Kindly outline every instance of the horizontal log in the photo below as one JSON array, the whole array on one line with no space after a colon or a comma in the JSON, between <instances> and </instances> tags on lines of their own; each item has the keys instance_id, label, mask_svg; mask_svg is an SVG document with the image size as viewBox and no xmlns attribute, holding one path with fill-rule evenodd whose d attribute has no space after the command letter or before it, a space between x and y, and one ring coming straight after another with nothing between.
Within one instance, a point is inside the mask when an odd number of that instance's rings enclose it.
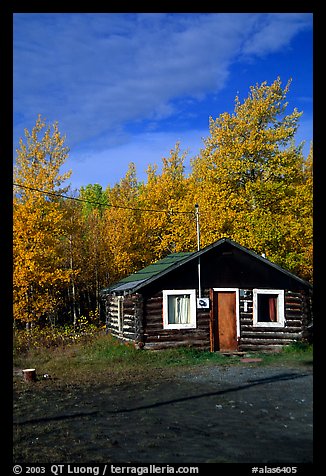
<instances>
[{"instance_id":1,"label":"horizontal log","mask_svg":"<svg viewBox=\"0 0 326 476\"><path fill-rule=\"evenodd\" d=\"M162 314L162 306L147 306L143 309L147 316L148 315Z\"/></svg>"},{"instance_id":2,"label":"horizontal log","mask_svg":"<svg viewBox=\"0 0 326 476\"><path fill-rule=\"evenodd\" d=\"M242 332L248 333L251 332L258 335L269 334L273 335L278 334L282 334L287 332L292 333L296 333L302 327L286 327L288 326L282 327L265 327L245 326L241 326L240 328Z\"/></svg>"},{"instance_id":3,"label":"horizontal log","mask_svg":"<svg viewBox=\"0 0 326 476\"><path fill-rule=\"evenodd\" d=\"M163 302L155 304L154 303L150 305L148 302L144 307L145 312L148 313L153 312L157 312L161 311L162 313L163 306Z\"/></svg>"},{"instance_id":4,"label":"horizontal log","mask_svg":"<svg viewBox=\"0 0 326 476\"><path fill-rule=\"evenodd\" d=\"M193 340L187 339L181 340L175 341L177 340L171 341L173 340L153 340L145 339L144 341L146 345L154 346L171 347L183 346L196 347L208 347L210 346L209 339L201 340Z\"/></svg>"},{"instance_id":5,"label":"horizontal log","mask_svg":"<svg viewBox=\"0 0 326 476\"><path fill-rule=\"evenodd\" d=\"M147 321L152 320L154 321L158 319L162 319L162 311L160 312L146 313L146 319Z\"/></svg>"},{"instance_id":6,"label":"horizontal log","mask_svg":"<svg viewBox=\"0 0 326 476\"><path fill-rule=\"evenodd\" d=\"M278 338L285 339L292 339L294 336L294 334L298 334L298 332L285 332L281 333L269 332L265 332L261 334L263 338L270 339L280 339ZM259 333L255 332L250 332L246 331L241 334L241 338L247 339L256 338L260 338Z\"/></svg>"},{"instance_id":7,"label":"horizontal log","mask_svg":"<svg viewBox=\"0 0 326 476\"><path fill-rule=\"evenodd\" d=\"M123 306L123 314L126 315L134 315L135 309L133 306L127 307Z\"/></svg>"},{"instance_id":8,"label":"horizontal log","mask_svg":"<svg viewBox=\"0 0 326 476\"><path fill-rule=\"evenodd\" d=\"M132 332L135 328L135 326L133 325L126 325L124 324L123 328L123 332L128 332L132 330Z\"/></svg>"},{"instance_id":9,"label":"horizontal log","mask_svg":"<svg viewBox=\"0 0 326 476\"><path fill-rule=\"evenodd\" d=\"M306 318L306 315L291 312L293 313L290 314L286 314L285 319L286 322L290 322L292 326L293 325L301 325L303 319ZM249 325L253 323L253 316L246 316L240 315L240 325Z\"/></svg>"},{"instance_id":10,"label":"horizontal log","mask_svg":"<svg viewBox=\"0 0 326 476\"><path fill-rule=\"evenodd\" d=\"M277 338L271 339L263 339L255 338L257 339L252 338L248 339L244 337L241 337L241 344L262 345L286 344L290 344L292 342L297 339L284 339L280 338L276 339Z\"/></svg>"},{"instance_id":11,"label":"horizontal log","mask_svg":"<svg viewBox=\"0 0 326 476\"><path fill-rule=\"evenodd\" d=\"M110 306L107 310L107 314L114 315L118 315L118 307Z\"/></svg>"},{"instance_id":12,"label":"horizontal log","mask_svg":"<svg viewBox=\"0 0 326 476\"><path fill-rule=\"evenodd\" d=\"M152 346L171 347L187 346L190 347L209 347L209 340L188 340L190 339L176 341L158 340L157 341L145 339L145 345L148 346Z\"/></svg>"},{"instance_id":13,"label":"horizontal log","mask_svg":"<svg viewBox=\"0 0 326 476\"><path fill-rule=\"evenodd\" d=\"M146 334L153 335L160 335L175 336L180 337L178 336L199 335L204 335L209 334L209 329L197 329L199 328L191 329L164 329L162 328L157 330L152 328L153 329L146 328Z\"/></svg>"},{"instance_id":14,"label":"horizontal log","mask_svg":"<svg viewBox=\"0 0 326 476\"><path fill-rule=\"evenodd\" d=\"M201 308L197 309L197 316L200 316L205 317L210 314L210 308L204 309Z\"/></svg>"},{"instance_id":15,"label":"horizontal log","mask_svg":"<svg viewBox=\"0 0 326 476\"><path fill-rule=\"evenodd\" d=\"M305 306L300 305L296 306L291 304L292 305L286 306L285 307L285 312L288 313L294 313L301 314L305 312Z\"/></svg>"},{"instance_id":16,"label":"horizontal log","mask_svg":"<svg viewBox=\"0 0 326 476\"><path fill-rule=\"evenodd\" d=\"M208 324L204 326L198 326L194 329L185 329L187 330L181 329L164 329L163 326L163 321L160 321L162 322L156 324L150 323L151 324L148 323L145 327L146 332L151 335L158 334L162 333L163 331L171 334L174 330L175 333L182 334L184 330L186 334L191 333L197 332L198 333L209 333L209 326Z\"/></svg>"},{"instance_id":17,"label":"horizontal log","mask_svg":"<svg viewBox=\"0 0 326 476\"><path fill-rule=\"evenodd\" d=\"M126 316L126 313L123 317L123 321L126 322L134 322L135 318L136 317L132 314L133 315L127 314Z\"/></svg>"},{"instance_id":18,"label":"horizontal log","mask_svg":"<svg viewBox=\"0 0 326 476\"><path fill-rule=\"evenodd\" d=\"M252 326L253 322L253 318L252 317L250 318L241 318L240 321L240 325L243 326L250 326L248 325Z\"/></svg>"},{"instance_id":19,"label":"horizontal log","mask_svg":"<svg viewBox=\"0 0 326 476\"><path fill-rule=\"evenodd\" d=\"M123 327L123 333L124 332L134 332L135 330L135 326L133 325L126 325ZM109 325L108 327L116 332L121 332L122 332L122 330L120 331L119 330L119 326L117 325Z\"/></svg>"},{"instance_id":20,"label":"horizontal log","mask_svg":"<svg viewBox=\"0 0 326 476\"><path fill-rule=\"evenodd\" d=\"M291 315L291 314L295 315L295 314L300 316L303 312L304 314L304 309L300 306L296 307L292 306L291 307L287 306L286 308L285 306L285 314L287 315Z\"/></svg>"},{"instance_id":21,"label":"horizontal log","mask_svg":"<svg viewBox=\"0 0 326 476\"><path fill-rule=\"evenodd\" d=\"M126 300L129 300L135 304L140 303L144 302L143 301L143 299L142 295L141 295L134 294L129 297L125 297Z\"/></svg>"},{"instance_id":22,"label":"horizontal log","mask_svg":"<svg viewBox=\"0 0 326 476\"><path fill-rule=\"evenodd\" d=\"M159 334L151 334L146 332L144 334L150 342L151 341L155 341L159 340L170 341L191 340L191 341L198 340L205 340L209 339L209 333L198 333L186 334L168 334L163 332Z\"/></svg>"},{"instance_id":23,"label":"horizontal log","mask_svg":"<svg viewBox=\"0 0 326 476\"><path fill-rule=\"evenodd\" d=\"M161 332L163 329L163 322L159 322L161 323L147 323L145 327L146 331L150 333Z\"/></svg>"},{"instance_id":24,"label":"horizontal log","mask_svg":"<svg viewBox=\"0 0 326 476\"><path fill-rule=\"evenodd\" d=\"M158 312L147 312L146 310L146 319L147 323L158 321L162 321L163 319L163 312L161 308ZM210 315L208 311L207 313L203 314L204 313L198 314L197 313L196 321L197 319L197 324L204 325L208 324L210 319Z\"/></svg>"},{"instance_id":25,"label":"horizontal log","mask_svg":"<svg viewBox=\"0 0 326 476\"><path fill-rule=\"evenodd\" d=\"M163 318L162 314L160 315L151 316L147 315L146 318L146 325L156 325L163 322Z\"/></svg>"},{"instance_id":26,"label":"horizontal log","mask_svg":"<svg viewBox=\"0 0 326 476\"><path fill-rule=\"evenodd\" d=\"M303 316L300 316L292 314L286 316L286 323L288 323L292 326L298 326L302 324Z\"/></svg>"},{"instance_id":27,"label":"horizontal log","mask_svg":"<svg viewBox=\"0 0 326 476\"><path fill-rule=\"evenodd\" d=\"M209 350L209 344L205 343L197 342L189 344L188 342L180 342L176 343L176 342L171 343L165 342L166 343L159 342L147 343L146 341L144 348L144 349L149 350L160 350L174 348L180 348L185 347L198 348L204 350Z\"/></svg>"},{"instance_id":28,"label":"horizontal log","mask_svg":"<svg viewBox=\"0 0 326 476\"><path fill-rule=\"evenodd\" d=\"M287 304L292 305L301 305L304 301L300 296L299 298L293 297L285 297L284 301L287 306Z\"/></svg>"},{"instance_id":29,"label":"horizontal log","mask_svg":"<svg viewBox=\"0 0 326 476\"><path fill-rule=\"evenodd\" d=\"M135 309L132 307L124 307L123 310L123 314L125 315L129 315L133 316L135 313ZM116 316L117 316L119 312L118 307L116 307L112 306L107 309L107 314L112 314Z\"/></svg>"},{"instance_id":30,"label":"horizontal log","mask_svg":"<svg viewBox=\"0 0 326 476\"><path fill-rule=\"evenodd\" d=\"M292 313L302 314L303 310L302 306L296 306L290 305L292 306L286 306L285 309L285 313L287 314Z\"/></svg>"},{"instance_id":31,"label":"horizontal log","mask_svg":"<svg viewBox=\"0 0 326 476\"><path fill-rule=\"evenodd\" d=\"M200 329L204 329L202 330L209 329L210 321L208 320L204 322L203 321L199 321L199 323L197 320L197 328Z\"/></svg>"},{"instance_id":32,"label":"horizontal log","mask_svg":"<svg viewBox=\"0 0 326 476\"><path fill-rule=\"evenodd\" d=\"M163 295L161 293L160 295L156 295L149 298L145 300L146 304L144 305L152 305L154 303L162 303L163 299Z\"/></svg>"},{"instance_id":33,"label":"horizontal log","mask_svg":"<svg viewBox=\"0 0 326 476\"><path fill-rule=\"evenodd\" d=\"M292 293L294 294L285 294L285 296L284 296L286 301L302 301L308 298L307 297L307 296L303 294L296 294Z\"/></svg>"},{"instance_id":34,"label":"horizontal log","mask_svg":"<svg viewBox=\"0 0 326 476\"><path fill-rule=\"evenodd\" d=\"M115 335L121 334L122 333L118 331L120 330L116 327L113 327L109 326L109 330Z\"/></svg>"},{"instance_id":35,"label":"horizontal log","mask_svg":"<svg viewBox=\"0 0 326 476\"><path fill-rule=\"evenodd\" d=\"M135 332L124 332L122 336L124 338L130 340L136 340L136 338L137 336Z\"/></svg>"},{"instance_id":36,"label":"horizontal log","mask_svg":"<svg viewBox=\"0 0 326 476\"><path fill-rule=\"evenodd\" d=\"M135 339L133 338L129 338L125 336L118 336L114 335L114 337L118 338L120 341L125 342L131 343L135 341Z\"/></svg>"},{"instance_id":37,"label":"horizontal log","mask_svg":"<svg viewBox=\"0 0 326 476\"><path fill-rule=\"evenodd\" d=\"M242 325L242 323L240 327L241 335L243 332L247 332L248 330L248 332L252 331L253 327L252 325Z\"/></svg>"},{"instance_id":38,"label":"horizontal log","mask_svg":"<svg viewBox=\"0 0 326 476\"><path fill-rule=\"evenodd\" d=\"M271 351L273 352L282 350L283 346L282 344L263 345L249 344L244 344L240 343L239 348L240 350L250 352L260 351L264 351L268 352Z\"/></svg>"},{"instance_id":39,"label":"horizontal log","mask_svg":"<svg viewBox=\"0 0 326 476\"><path fill-rule=\"evenodd\" d=\"M291 331L293 330L295 332L299 330L300 329L304 328L304 326L303 326L301 322L301 324L297 323L292 324L292 322L287 322L285 328L290 330Z\"/></svg>"},{"instance_id":40,"label":"horizontal log","mask_svg":"<svg viewBox=\"0 0 326 476\"><path fill-rule=\"evenodd\" d=\"M136 340L137 338L137 333L135 332L126 332L122 333L117 331L113 329L110 329L110 334L115 337L121 340Z\"/></svg>"},{"instance_id":41,"label":"horizontal log","mask_svg":"<svg viewBox=\"0 0 326 476\"><path fill-rule=\"evenodd\" d=\"M112 319L108 319L107 318L106 323L108 326L117 325L117 320Z\"/></svg>"},{"instance_id":42,"label":"horizontal log","mask_svg":"<svg viewBox=\"0 0 326 476\"><path fill-rule=\"evenodd\" d=\"M122 301L124 310L134 310L135 306L135 303L131 302ZM112 309L115 311L117 311L119 307L118 302L119 301L111 301L107 306L108 309Z\"/></svg>"}]
</instances>

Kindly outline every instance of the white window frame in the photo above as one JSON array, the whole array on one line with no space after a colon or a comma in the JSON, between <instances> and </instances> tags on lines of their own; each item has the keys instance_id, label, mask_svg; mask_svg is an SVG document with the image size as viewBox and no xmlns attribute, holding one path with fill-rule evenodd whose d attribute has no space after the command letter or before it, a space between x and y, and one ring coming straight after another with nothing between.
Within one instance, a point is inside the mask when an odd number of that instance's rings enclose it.
<instances>
[{"instance_id":1,"label":"white window frame","mask_svg":"<svg viewBox=\"0 0 326 476\"><path fill-rule=\"evenodd\" d=\"M178 290L163 290L163 329L187 329L196 328L196 289L182 289ZM168 321L168 297L175 295L181 295L185 294L190 296L190 323L170 324Z\"/></svg>"},{"instance_id":2,"label":"white window frame","mask_svg":"<svg viewBox=\"0 0 326 476\"><path fill-rule=\"evenodd\" d=\"M280 328L285 326L285 317L284 294L284 290L276 289L253 289L253 327L276 327ZM258 321L258 296L262 294L273 294L277 295L277 316L278 320L275 322L262 322Z\"/></svg>"}]
</instances>

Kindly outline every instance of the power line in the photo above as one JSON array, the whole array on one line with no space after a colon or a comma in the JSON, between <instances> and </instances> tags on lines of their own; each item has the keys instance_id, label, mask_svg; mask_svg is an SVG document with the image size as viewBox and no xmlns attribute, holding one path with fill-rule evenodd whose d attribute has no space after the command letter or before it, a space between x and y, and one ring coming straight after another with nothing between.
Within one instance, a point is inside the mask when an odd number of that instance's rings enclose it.
<instances>
[{"instance_id":1,"label":"power line","mask_svg":"<svg viewBox=\"0 0 326 476\"><path fill-rule=\"evenodd\" d=\"M140 208L128 206L107 204L75 197L73 197L55 192L47 191L32 187L24 185L13 183L14 186L37 192L42 194L76 201L104 207L111 208L130 210L144 212L168 213L171 214L194 214L194 211L181 211L173 209L168 210Z\"/></svg>"}]
</instances>

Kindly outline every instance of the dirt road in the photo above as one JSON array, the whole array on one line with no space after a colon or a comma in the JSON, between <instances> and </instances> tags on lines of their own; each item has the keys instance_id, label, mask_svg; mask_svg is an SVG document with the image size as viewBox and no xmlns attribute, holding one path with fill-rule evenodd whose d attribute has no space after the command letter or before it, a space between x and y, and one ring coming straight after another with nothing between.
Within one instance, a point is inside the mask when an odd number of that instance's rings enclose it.
<instances>
[{"instance_id":1,"label":"dirt road","mask_svg":"<svg viewBox=\"0 0 326 476\"><path fill-rule=\"evenodd\" d=\"M145 379L117 384L113 382L106 383L102 376L101 383L86 386L64 385L49 381L21 386L14 392L14 461L21 463L101 463L156 463L160 464L207 463L284 463L295 464L312 462L313 419L312 396L312 366L290 367L260 367L249 363L240 366L180 368L176 370L161 370Z\"/></svg>"}]
</instances>

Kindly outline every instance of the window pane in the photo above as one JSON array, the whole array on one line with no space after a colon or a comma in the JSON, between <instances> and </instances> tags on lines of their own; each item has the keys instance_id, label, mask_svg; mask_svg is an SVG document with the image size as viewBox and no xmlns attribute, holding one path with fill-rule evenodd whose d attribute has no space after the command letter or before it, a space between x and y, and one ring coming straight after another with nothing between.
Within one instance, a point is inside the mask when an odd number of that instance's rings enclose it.
<instances>
[{"instance_id":1,"label":"window pane","mask_svg":"<svg viewBox=\"0 0 326 476\"><path fill-rule=\"evenodd\" d=\"M260 294L257 296L258 300L258 314L257 318L258 322L278 322L278 314L277 310L278 308L277 303L278 299L278 295L268 294Z\"/></svg>"},{"instance_id":2,"label":"window pane","mask_svg":"<svg viewBox=\"0 0 326 476\"><path fill-rule=\"evenodd\" d=\"M186 324L190 323L190 295L169 295L168 298L168 324Z\"/></svg>"}]
</instances>

